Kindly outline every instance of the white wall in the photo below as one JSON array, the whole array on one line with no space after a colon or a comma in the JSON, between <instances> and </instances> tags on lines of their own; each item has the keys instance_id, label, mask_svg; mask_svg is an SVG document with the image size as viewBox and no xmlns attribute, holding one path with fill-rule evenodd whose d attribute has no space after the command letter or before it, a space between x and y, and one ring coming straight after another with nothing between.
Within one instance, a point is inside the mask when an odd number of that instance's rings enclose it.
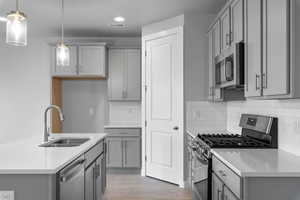
<instances>
[{"instance_id":1,"label":"white wall","mask_svg":"<svg viewBox=\"0 0 300 200\"><path fill-rule=\"evenodd\" d=\"M186 111L186 126L188 130L193 130L198 131L203 133L206 131L210 131L214 130L217 131L222 130L226 130L227 126L227 110L226 103L214 103L202 101L195 101L193 102L187 102Z\"/></svg>"},{"instance_id":2,"label":"white wall","mask_svg":"<svg viewBox=\"0 0 300 200\"><path fill-rule=\"evenodd\" d=\"M62 85L63 101L63 110L65 118L63 125L63 132L68 133L99 133L104 132L104 126L108 120L108 108L107 85L107 81L103 80L64 80Z\"/></svg>"},{"instance_id":3,"label":"white wall","mask_svg":"<svg viewBox=\"0 0 300 200\"><path fill-rule=\"evenodd\" d=\"M5 38L1 36L0 43L0 108L1 112L0 119L0 143L4 143L30 137L38 137L42 139L43 131L43 110L50 102L50 58L49 60L50 50L45 40L41 38L29 39L27 47L14 47L4 44Z\"/></svg>"},{"instance_id":4,"label":"white wall","mask_svg":"<svg viewBox=\"0 0 300 200\"><path fill-rule=\"evenodd\" d=\"M118 124L123 125L121 124L132 125L141 124L141 103L139 102L119 102L115 101L117 102L110 102L109 105L109 124Z\"/></svg>"},{"instance_id":5,"label":"white wall","mask_svg":"<svg viewBox=\"0 0 300 200\"><path fill-rule=\"evenodd\" d=\"M279 148L295 154L300 155L300 100L249 100L241 102L229 102L227 105L227 126L229 131L236 132L241 130L238 126L241 113L245 113L267 115L274 116L279 118L279 139Z\"/></svg>"}]
</instances>

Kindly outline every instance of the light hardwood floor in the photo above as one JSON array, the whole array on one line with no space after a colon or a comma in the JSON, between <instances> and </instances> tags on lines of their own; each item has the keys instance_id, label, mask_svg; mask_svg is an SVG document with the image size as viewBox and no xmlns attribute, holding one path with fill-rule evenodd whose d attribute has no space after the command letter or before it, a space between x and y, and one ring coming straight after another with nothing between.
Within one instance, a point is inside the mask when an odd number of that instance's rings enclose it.
<instances>
[{"instance_id":1,"label":"light hardwood floor","mask_svg":"<svg viewBox=\"0 0 300 200\"><path fill-rule=\"evenodd\" d=\"M107 187L104 200L192 200L191 193L187 189L179 188L178 186L167 183L150 178L146 177L142 177L139 175L133 174L127 175L129 174L108 174L107 181Z\"/></svg>"}]
</instances>

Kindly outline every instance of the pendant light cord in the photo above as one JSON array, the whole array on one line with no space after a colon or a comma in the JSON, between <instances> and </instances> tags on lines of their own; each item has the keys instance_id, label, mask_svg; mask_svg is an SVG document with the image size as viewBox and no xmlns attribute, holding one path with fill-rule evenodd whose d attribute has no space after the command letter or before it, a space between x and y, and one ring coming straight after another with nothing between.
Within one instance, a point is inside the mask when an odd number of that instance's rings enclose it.
<instances>
[{"instance_id":1,"label":"pendant light cord","mask_svg":"<svg viewBox=\"0 0 300 200\"><path fill-rule=\"evenodd\" d=\"M16 11L19 11L19 0L16 0Z\"/></svg>"},{"instance_id":2,"label":"pendant light cord","mask_svg":"<svg viewBox=\"0 0 300 200\"><path fill-rule=\"evenodd\" d=\"M64 0L61 0L61 7L62 11L61 16L62 14L61 18L62 16L61 30L61 34L62 38L61 36L62 42L63 44L64 42Z\"/></svg>"}]
</instances>

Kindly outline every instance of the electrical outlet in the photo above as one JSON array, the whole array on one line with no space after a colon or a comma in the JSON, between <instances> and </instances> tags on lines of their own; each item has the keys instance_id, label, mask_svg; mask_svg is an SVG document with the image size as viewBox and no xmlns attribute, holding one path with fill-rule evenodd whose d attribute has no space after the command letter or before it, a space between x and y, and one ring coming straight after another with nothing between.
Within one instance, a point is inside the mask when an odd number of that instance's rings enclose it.
<instances>
[{"instance_id":1,"label":"electrical outlet","mask_svg":"<svg viewBox=\"0 0 300 200\"><path fill-rule=\"evenodd\" d=\"M14 191L0 191L0 200L14 200Z\"/></svg>"},{"instance_id":2,"label":"electrical outlet","mask_svg":"<svg viewBox=\"0 0 300 200\"><path fill-rule=\"evenodd\" d=\"M193 113L193 120L197 120L195 121L201 120L201 117L202 115L200 110L194 110Z\"/></svg>"},{"instance_id":3,"label":"electrical outlet","mask_svg":"<svg viewBox=\"0 0 300 200\"><path fill-rule=\"evenodd\" d=\"M136 109L134 108L130 108L128 111L129 115L130 114L136 113Z\"/></svg>"},{"instance_id":4,"label":"electrical outlet","mask_svg":"<svg viewBox=\"0 0 300 200\"><path fill-rule=\"evenodd\" d=\"M90 107L89 110L89 115L92 116L95 114L95 111L93 107Z\"/></svg>"}]
</instances>

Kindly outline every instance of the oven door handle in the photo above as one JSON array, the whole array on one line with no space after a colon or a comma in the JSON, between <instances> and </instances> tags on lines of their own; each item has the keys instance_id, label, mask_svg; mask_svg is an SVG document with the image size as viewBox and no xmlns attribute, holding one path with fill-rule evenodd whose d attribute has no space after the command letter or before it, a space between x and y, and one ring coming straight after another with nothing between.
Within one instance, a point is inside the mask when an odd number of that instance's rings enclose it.
<instances>
[{"instance_id":1,"label":"oven door handle","mask_svg":"<svg viewBox=\"0 0 300 200\"><path fill-rule=\"evenodd\" d=\"M206 165L208 165L208 160L202 156L201 156L196 153L195 152L195 156L200 163L201 161L201 164Z\"/></svg>"}]
</instances>

